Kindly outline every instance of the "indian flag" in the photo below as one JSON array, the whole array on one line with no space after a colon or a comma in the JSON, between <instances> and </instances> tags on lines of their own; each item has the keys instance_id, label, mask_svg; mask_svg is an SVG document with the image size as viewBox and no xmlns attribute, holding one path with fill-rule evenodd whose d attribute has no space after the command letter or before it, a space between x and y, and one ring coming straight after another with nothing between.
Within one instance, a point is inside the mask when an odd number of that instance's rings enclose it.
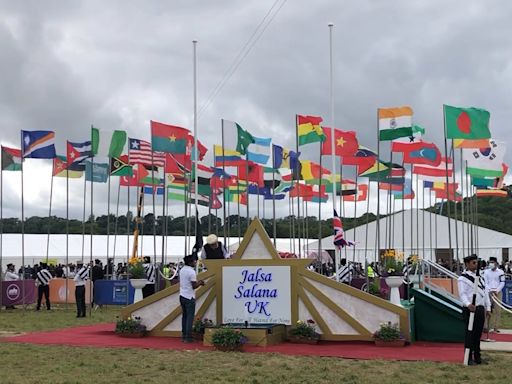
<instances>
[{"instance_id":1,"label":"indian flag","mask_svg":"<svg viewBox=\"0 0 512 384\"><path fill-rule=\"evenodd\" d=\"M413 136L412 125L412 121L413 109L407 106L402 107L381 109L378 109L379 129L379 141L385 141L394 140L403 137Z\"/></svg>"}]
</instances>

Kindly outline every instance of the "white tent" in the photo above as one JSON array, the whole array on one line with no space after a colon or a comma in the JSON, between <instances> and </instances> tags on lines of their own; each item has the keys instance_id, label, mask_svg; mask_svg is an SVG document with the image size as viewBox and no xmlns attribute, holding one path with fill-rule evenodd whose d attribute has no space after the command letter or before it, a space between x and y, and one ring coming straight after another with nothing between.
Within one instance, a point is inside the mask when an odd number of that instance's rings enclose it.
<instances>
[{"instance_id":1,"label":"white tent","mask_svg":"<svg viewBox=\"0 0 512 384\"><path fill-rule=\"evenodd\" d=\"M446 250L450 249L449 232L451 233L451 247L455 249L458 242L458 254L454 251L454 257L461 259L471 251L468 247L468 235L474 239L478 238L478 249L472 250L485 260L492 256L497 257L501 262L503 251L507 252L512 246L512 236L501 232L474 226L472 235L468 224L458 220L450 219L450 231L447 217L419 209L396 212L388 217L381 218L379 222L379 249L394 248L401 252L403 248L406 255L415 254L430 260L435 260L436 250ZM345 232L345 240L356 241L356 247L342 250L342 255L348 259L362 262L366 260L370 262L376 260L377 256L376 248L377 242L377 221L372 221L368 226L362 225ZM334 250L333 235L321 239L321 249ZM308 244L311 249L318 249L318 240ZM464 250L462 246L464 238ZM404 221L405 225L402 231Z\"/></svg>"}]
</instances>

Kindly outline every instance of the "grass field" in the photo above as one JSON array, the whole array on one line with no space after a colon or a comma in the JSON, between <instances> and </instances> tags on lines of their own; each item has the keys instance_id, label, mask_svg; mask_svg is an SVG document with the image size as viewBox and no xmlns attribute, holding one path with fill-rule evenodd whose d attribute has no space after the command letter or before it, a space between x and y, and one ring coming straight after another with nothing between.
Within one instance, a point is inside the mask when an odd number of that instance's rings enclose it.
<instances>
[{"instance_id":1,"label":"grass field","mask_svg":"<svg viewBox=\"0 0 512 384\"><path fill-rule=\"evenodd\" d=\"M330 358L291 356L272 354L229 353L197 351L174 351L29 345L0 343L1 365L4 369L0 378L1 383L164 383L248 383L252 384L293 383L438 383L444 384L474 381L480 383L509 383L508 371L512 361L512 354L494 353L485 355L491 365L475 367L465 367L454 364L425 362L371 361ZM52 312L19 311L0 311L0 331L17 332L28 332L38 330L46 330L92 323L114 321L119 312L118 308L110 307L95 311L92 317L77 320L73 309L57 308ZM509 324L512 318L504 317L504 323Z\"/></svg>"}]
</instances>

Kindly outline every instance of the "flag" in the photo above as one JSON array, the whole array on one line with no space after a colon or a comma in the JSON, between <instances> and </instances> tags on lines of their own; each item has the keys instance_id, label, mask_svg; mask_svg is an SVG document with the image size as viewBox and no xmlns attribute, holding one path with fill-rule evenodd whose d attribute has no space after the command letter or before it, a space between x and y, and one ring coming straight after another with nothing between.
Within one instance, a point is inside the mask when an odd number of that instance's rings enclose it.
<instances>
[{"instance_id":1,"label":"flag","mask_svg":"<svg viewBox=\"0 0 512 384\"><path fill-rule=\"evenodd\" d=\"M109 168L109 164L99 163L94 163L88 160L85 160L85 173L86 181L98 182L102 183L106 183L108 179Z\"/></svg>"},{"instance_id":2,"label":"flag","mask_svg":"<svg viewBox=\"0 0 512 384\"><path fill-rule=\"evenodd\" d=\"M21 171L22 167L21 150L12 148L1 146L1 169L4 171Z\"/></svg>"},{"instance_id":3,"label":"flag","mask_svg":"<svg viewBox=\"0 0 512 384\"><path fill-rule=\"evenodd\" d=\"M403 137L393 140L391 144L391 152L407 152L418 149L421 145L423 141L422 140L422 136L425 133L425 129L417 125L412 125L412 136Z\"/></svg>"},{"instance_id":4,"label":"flag","mask_svg":"<svg viewBox=\"0 0 512 384\"><path fill-rule=\"evenodd\" d=\"M190 131L188 129L152 121L150 122L151 128L151 142L152 150L155 151L179 154L187 154L187 146L189 142Z\"/></svg>"},{"instance_id":5,"label":"flag","mask_svg":"<svg viewBox=\"0 0 512 384\"><path fill-rule=\"evenodd\" d=\"M164 195L164 187L162 186L144 186L143 188L143 192L144 194L157 195Z\"/></svg>"},{"instance_id":6,"label":"flag","mask_svg":"<svg viewBox=\"0 0 512 384\"><path fill-rule=\"evenodd\" d=\"M349 156L354 156L357 151L359 147L355 131L343 131L338 129L334 129L335 145L335 155L340 157ZM327 127L322 127L326 139L322 142L321 153L323 155L331 155L332 153L331 128Z\"/></svg>"},{"instance_id":7,"label":"flag","mask_svg":"<svg viewBox=\"0 0 512 384\"><path fill-rule=\"evenodd\" d=\"M372 181L388 181L385 179L389 179L395 177L403 177L405 174L405 169L401 165L393 163L387 162L383 162L379 160L369 168L365 171L359 174L359 176L368 177Z\"/></svg>"},{"instance_id":8,"label":"flag","mask_svg":"<svg viewBox=\"0 0 512 384\"><path fill-rule=\"evenodd\" d=\"M343 200L346 201L356 202L365 201L367 200L368 190L368 184L358 184L357 187L357 193L353 195L349 195L344 197Z\"/></svg>"},{"instance_id":9,"label":"flag","mask_svg":"<svg viewBox=\"0 0 512 384\"><path fill-rule=\"evenodd\" d=\"M403 151L403 162L413 164L424 164L428 165L437 166L440 164L442 156L440 151L437 146L433 143L421 142L412 151Z\"/></svg>"},{"instance_id":10,"label":"flag","mask_svg":"<svg viewBox=\"0 0 512 384\"><path fill-rule=\"evenodd\" d=\"M314 162L309 160L300 160L300 176L301 180L309 181L313 183L317 182L322 178L329 179L332 173L327 169L320 166L320 164Z\"/></svg>"},{"instance_id":11,"label":"flag","mask_svg":"<svg viewBox=\"0 0 512 384\"><path fill-rule=\"evenodd\" d=\"M214 145L214 164L216 167L229 166L234 166L243 165L246 160L242 158L241 154L235 150L224 148L219 145Z\"/></svg>"},{"instance_id":12,"label":"flag","mask_svg":"<svg viewBox=\"0 0 512 384\"><path fill-rule=\"evenodd\" d=\"M52 159L56 157L56 153L54 144L55 140L55 133L52 131L27 131L21 130L22 142L22 147L21 151L23 158Z\"/></svg>"},{"instance_id":13,"label":"flag","mask_svg":"<svg viewBox=\"0 0 512 384\"><path fill-rule=\"evenodd\" d=\"M423 186L424 188L428 188L434 191L441 190L439 191L444 191L448 190L449 193L454 194L456 191L458 187L458 183L449 183L438 181L423 181Z\"/></svg>"},{"instance_id":14,"label":"flag","mask_svg":"<svg viewBox=\"0 0 512 384\"><path fill-rule=\"evenodd\" d=\"M412 136L412 121L413 109L407 106L392 108L385 108L387 109L380 108L378 109L379 129L379 140L382 141L394 140L401 137L407 137Z\"/></svg>"},{"instance_id":15,"label":"flag","mask_svg":"<svg viewBox=\"0 0 512 384\"><path fill-rule=\"evenodd\" d=\"M435 177L446 178L446 176L451 177L453 174L453 166L452 159L448 158L442 157L439 166L423 165L413 165L412 173L418 175L430 177ZM420 178L425 179L424 177Z\"/></svg>"},{"instance_id":16,"label":"flag","mask_svg":"<svg viewBox=\"0 0 512 384\"><path fill-rule=\"evenodd\" d=\"M263 178L263 167L257 164L250 163L247 165L243 165L238 167L238 179L243 180L254 183L263 188L264 183Z\"/></svg>"},{"instance_id":17,"label":"flag","mask_svg":"<svg viewBox=\"0 0 512 384\"><path fill-rule=\"evenodd\" d=\"M503 197L505 198L509 196L508 191L503 189L494 189L496 188L482 189L478 188L476 191L476 196L479 197Z\"/></svg>"},{"instance_id":18,"label":"flag","mask_svg":"<svg viewBox=\"0 0 512 384\"><path fill-rule=\"evenodd\" d=\"M489 147L489 139L478 139L474 140L468 139L453 139L453 142L454 148L485 148Z\"/></svg>"},{"instance_id":19,"label":"flag","mask_svg":"<svg viewBox=\"0 0 512 384\"><path fill-rule=\"evenodd\" d=\"M333 242L335 246L339 248L343 248L348 245L353 245L353 243L349 242L347 242L344 238L344 233L343 229L342 222L336 211L337 210L334 210L334 214L332 222L333 226L334 234Z\"/></svg>"},{"instance_id":20,"label":"flag","mask_svg":"<svg viewBox=\"0 0 512 384\"><path fill-rule=\"evenodd\" d=\"M127 155L123 155L118 157L113 157L111 158L110 167L110 174L113 176L132 176L133 174L133 169L131 165L129 164Z\"/></svg>"},{"instance_id":21,"label":"flag","mask_svg":"<svg viewBox=\"0 0 512 384\"><path fill-rule=\"evenodd\" d=\"M236 150L242 155L246 155L247 153L248 147L251 143L255 143L255 140L253 136L247 131L242 128L239 124L235 123L234 124L236 125L237 135L237 139Z\"/></svg>"},{"instance_id":22,"label":"flag","mask_svg":"<svg viewBox=\"0 0 512 384\"><path fill-rule=\"evenodd\" d=\"M128 152L130 164L140 164L150 166L165 167L165 154L160 152L153 152L150 143L144 140L129 138L129 148Z\"/></svg>"},{"instance_id":23,"label":"flag","mask_svg":"<svg viewBox=\"0 0 512 384\"><path fill-rule=\"evenodd\" d=\"M67 154L66 163L70 165L78 164L82 163L86 159L92 157L92 148L91 141L79 142L81 143L67 141Z\"/></svg>"},{"instance_id":24,"label":"flag","mask_svg":"<svg viewBox=\"0 0 512 384\"><path fill-rule=\"evenodd\" d=\"M303 145L312 143L317 142L323 142L325 139L325 135L320 124L323 120L321 117L313 116L307 116L297 115L297 123L298 141L299 145Z\"/></svg>"},{"instance_id":25,"label":"flag","mask_svg":"<svg viewBox=\"0 0 512 384\"><path fill-rule=\"evenodd\" d=\"M81 178L83 174L83 169L85 169L85 165L76 165L68 169L66 160L67 156L56 156L53 160L53 166L52 175L55 177L79 178Z\"/></svg>"},{"instance_id":26,"label":"flag","mask_svg":"<svg viewBox=\"0 0 512 384\"><path fill-rule=\"evenodd\" d=\"M296 152L282 147L278 145L272 145L273 155L273 168L277 169L280 168L285 168L294 169L298 166L299 160L300 152Z\"/></svg>"},{"instance_id":27,"label":"flag","mask_svg":"<svg viewBox=\"0 0 512 384\"><path fill-rule=\"evenodd\" d=\"M259 164L266 165L270 157L271 143L272 138L261 138L253 136L254 142L249 144L247 148L247 160L252 161Z\"/></svg>"},{"instance_id":28,"label":"flag","mask_svg":"<svg viewBox=\"0 0 512 384\"><path fill-rule=\"evenodd\" d=\"M400 186L401 188L397 190L391 190L391 193L395 199L404 200L410 200L415 198L415 193L412 188L412 179L408 178L406 178L404 183Z\"/></svg>"},{"instance_id":29,"label":"flag","mask_svg":"<svg viewBox=\"0 0 512 384\"><path fill-rule=\"evenodd\" d=\"M125 131L119 130L101 130L92 126L91 133L91 137L92 153L94 156L111 157L117 157L122 154L127 141L127 135Z\"/></svg>"},{"instance_id":30,"label":"flag","mask_svg":"<svg viewBox=\"0 0 512 384\"><path fill-rule=\"evenodd\" d=\"M165 173L169 174L178 175L183 175L187 173L190 173L190 169L186 167L181 162L177 160L175 155L168 153L166 153L165 169Z\"/></svg>"},{"instance_id":31,"label":"flag","mask_svg":"<svg viewBox=\"0 0 512 384\"><path fill-rule=\"evenodd\" d=\"M442 190L435 190L435 198L444 199L446 199L450 201L461 202L462 200L462 196L458 192Z\"/></svg>"},{"instance_id":32,"label":"flag","mask_svg":"<svg viewBox=\"0 0 512 384\"><path fill-rule=\"evenodd\" d=\"M478 149L463 149L463 159L467 161L467 165L466 172L472 176L481 177L499 177L502 175L503 171L502 165L506 148L505 143L491 139L489 142L489 147Z\"/></svg>"},{"instance_id":33,"label":"flag","mask_svg":"<svg viewBox=\"0 0 512 384\"><path fill-rule=\"evenodd\" d=\"M342 157L340 162L344 165L353 165L357 166L357 170L359 174L363 173L375 164L377 157L377 153L363 146L359 145L358 149L353 156L349 157Z\"/></svg>"},{"instance_id":34,"label":"flag","mask_svg":"<svg viewBox=\"0 0 512 384\"><path fill-rule=\"evenodd\" d=\"M471 140L490 138L491 134L489 128L490 113L485 110L477 108L461 108L445 105L444 106L444 114L447 138L456 139L473 139Z\"/></svg>"}]
</instances>

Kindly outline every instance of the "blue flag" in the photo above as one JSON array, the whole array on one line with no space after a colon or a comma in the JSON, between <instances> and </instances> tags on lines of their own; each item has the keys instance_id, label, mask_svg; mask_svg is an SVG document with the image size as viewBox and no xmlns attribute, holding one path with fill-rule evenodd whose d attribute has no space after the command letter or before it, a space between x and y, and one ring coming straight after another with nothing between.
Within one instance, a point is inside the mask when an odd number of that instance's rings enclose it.
<instances>
[{"instance_id":1,"label":"blue flag","mask_svg":"<svg viewBox=\"0 0 512 384\"><path fill-rule=\"evenodd\" d=\"M85 163L85 173L86 181L105 183L108 181L109 168L109 164L101 163L94 163L86 160Z\"/></svg>"},{"instance_id":2,"label":"blue flag","mask_svg":"<svg viewBox=\"0 0 512 384\"><path fill-rule=\"evenodd\" d=\"M54 144L55 140L55 133L52 131L27 131L21 130L21 151L24 158L52 159L56 157L56 153Z\"/></svg>"}]
</instances>

